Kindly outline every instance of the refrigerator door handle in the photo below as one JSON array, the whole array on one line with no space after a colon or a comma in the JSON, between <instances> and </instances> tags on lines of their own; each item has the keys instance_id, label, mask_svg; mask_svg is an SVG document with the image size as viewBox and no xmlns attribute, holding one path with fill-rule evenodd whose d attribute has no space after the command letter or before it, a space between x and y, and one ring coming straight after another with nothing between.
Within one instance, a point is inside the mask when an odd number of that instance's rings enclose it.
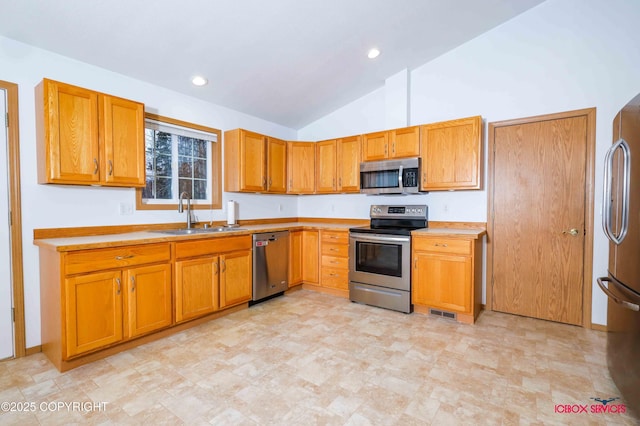
<instances>
[{"instance_id":1,"label":"refrigerator door handle","mask_svg":"<svg viewBox=\"0 0 640 426\"><path fill-rule=\"evenodd\" d=\"M604 284L604 282L610 282L614 281L607 277L597 277L597 282L603 292L611 299L616 303L628 309L636 312L640 311L640 305L636 304L623 300L613 294Z\"/></svg>"},{"instance_id":2,"label":"refrigerator door handle","mask_svg":"<svg viewBox=\"0 0 640 426\"><path fill-rule=\"evenodd\" d=\"M608 239L617 245L621 244L627 234L629 221L630 174L631 162L629 144L622 138L621 138L613 144L607 152L605 158L603 201L603 229ZM622 212L621 223L619 233L616 235L612 228L612 196L613 170L614 154L617 149L621 149L623 156L623 163Z\"/></svg>"}]
</instances>

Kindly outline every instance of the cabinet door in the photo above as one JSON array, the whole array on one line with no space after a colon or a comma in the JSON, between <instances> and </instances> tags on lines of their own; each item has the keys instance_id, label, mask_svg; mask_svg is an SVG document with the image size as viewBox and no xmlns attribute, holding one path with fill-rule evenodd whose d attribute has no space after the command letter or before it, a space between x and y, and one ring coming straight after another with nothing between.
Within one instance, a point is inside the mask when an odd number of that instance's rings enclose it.
<instances>
[{"instance_id":1,"label":"cabinet door","mask_svg":"<svg viewBox=\"0 0 640 426\"><path fill-rule=\"evenodd\" d=\"M286 193L287 173L287 166L286 162L287 158L286 153L287 149L287 145L285 141L269 137L267 140L267 160L268 174L267 191L275 193Z\"/></svg>"},{"instance_id":2,"label":"cabinet door","mask_svg":"<svg viewBox=\"0 0 640 426\"><path fill-rule=\"evenodd\" d=\"M260 192L266 190L266 177L265 138L263 135L243 130L241 131L240 152L241 191L253 191Z\"/></svg>"},{"instance_id":3,"label":"cabinet door","mask_svg":"<svg viewBox=\"0 0 640 426\"><path fill-rule=\"evenodd\" d=\"M438 255L420 252L414 252L414 271L412 293L412 300L414 304L426 305L451 311L466 313L471 312L472 288L472 264L470 256Z\"/></svg>"},{"instance_id":4,"label":"cabinet door","mask_svg":"<svg viewBox=\"0 0 640 426\"><path fill-rule=\"evenodd\" d=\"M127 333L126 338L132 338L171 325L172 319L171 268L170 264L161 264L130 269L125 272L125 281L127 285L127 296L126 300L127 308L126 325Z\"/></svg>"},{"instance_id":5,"label":"cabinet door","mask_svg":"<svg viewBox=\"0 0 640 426\"><path fill-rule=\"evenodd\" d=\"M37 101L45 103L43 112L39 109L38 114L44 114L41 118L42 124L38 130L45 133L39 139L43 143L38 148L38 155L44 157L40 162L39 178L41 183L94 184L100 182L99 148L98 93L89 90L45 79L38 89L43 91L43 99Z\"/></svg>"},{"instance_id":6,"label":"cabinet door","mask_svg":"<svg viewBox=\"0 0 640 426\"><path fill-rule=\"evenodd\" d=\"M216 311L218 308L218 289L219 273L218 256L208 256L210 257L179 261L175 262L175 303L176 323L200 316Z\"/></svg>"},{"instance_id":7,"label":"cabinet door","mask_svg":"<svg viewBox=\"0 0 640 426\"><path fill-rule=\"evenodd\" d=\"M475 189L480 189L481 185L482 119L479 116L422 126L421 144L422 166L422 175L421 190Z\"/></svg>"},{"instance_id":8,"label":"cabinet door","mask_svg":"<svg viewBox=\"0 0 640 426\"><path fill-rule=\"evenodd\" d=\"M225 254L220 256L220 307L223 308L239 304L250 300L252 296L252 256L250 250L245 250Z\"/></svg>"},{"instance_id":9,"label":"cabinet door","mask_svg":"<svg viewBox=\"0 0 640 426\"><path fill-rule=\"evenodd\" d=\"M299 284L303 281L303 231L291 231L289 235L290 254L289 267L289 287Z\"/></svg>"},{"instance_id":10,"label":"cabinet door","mask_svg":"<svg viewBox=\"0 0 640 426\"><path fill-rule=\"evenodd\" d=\"M391 141L391 157L394 158L419 157L420 153L420 129L418 125L411 127L396 129L389 132Z\"/></svg>"},{"instance_id":11,"label":"cabinet door","mask_svg":"<svg viewBox=\"0 0 640 426\"><path fill-rule=\"evenodd\" d=\"M338 191L343 192L351 192L358 193L360 190L360 173L361 151L361 144L359 135L354 137L343 138L339 140L337 145L338 155L337 167L338 179Z\"/></svg>"},{"instance_id":12,"label":"cabinet door","mask_svg":"<svg viewBox=\"0 0 640 426\"><path fill-rule=\"evenodd\" d=\"M311 284L319 284L319 231L315 230L305 230L303 233L303 238L302 242L303 246L303 282Z\"/></svg>"},{"instance_id":13,"label":"cabinet door","mask_svg":"<svg viewBox=\"0 0 640 426\"><path fill-rule=\"evenodd\" d=\"M316 163L315 158L315 143L309 142L288 142L287 149L288 188L286 192L294 194L309 194L315 192L315 167Z\"/></svg>"},{"instance_id":14,"label":"cabinet door","mask_svg":"<svg viewBox=\"0 0 640 426\"><path fill-rule=\"evenodd\" d=\"M104 153L101 164L103 180L106 184L122 186L141 187L145 186L145 161L144 138L144 107L141 103L106 95L100 95L100 106L101 130Z\"/></svg>"},{"instance_id":15,"label":"cabinet door","mask_svg":"<svg viewBox=\"0 0 640 426\"><path fill-rule=\"evenodd\" d=\"M388 146L388 132L384 131L385 132L376 132L363 135L362 142L362 157L363 161L374 161L387 159L389 157Z\"/></svg>"},{"instance_id":16,"label":"cabinet door","mask_svg":"<svg viewBox=\"0 0 640 426\"><path fill-rule=\"evenodd\" d=\"M113 271L81 275L65 279L64 292L64 305L66 340L66 355L63 355L63 359L121 341L123 337L123 326L122 322L123 314L122 294L123 290L120 271Z\"/></svg>"},{"instance_id":17,"label":"cabinet door","mask_svg":"<svg viewBox=\"0 0 640 426\"><path fill-rule=\"evenodd\" d=\"M316 193L331 193L336 192L336 148L337 140L320 141L316 143L318 168L317 169L317 181Z\"/></svg>"}]
</instances>

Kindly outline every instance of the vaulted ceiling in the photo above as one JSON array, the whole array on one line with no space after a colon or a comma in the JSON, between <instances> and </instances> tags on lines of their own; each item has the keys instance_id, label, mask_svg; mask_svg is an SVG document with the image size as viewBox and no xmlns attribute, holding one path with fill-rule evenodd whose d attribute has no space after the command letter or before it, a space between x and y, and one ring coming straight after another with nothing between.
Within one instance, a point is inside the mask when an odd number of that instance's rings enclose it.
<instances>
[{"instance_id":1,"label":"vaulted ceiling","mask_svg":"<svg viewBox=\"0 0 640 426\"><path fill-rule=\"evenodd\" d=\"M295 129L299 129L338 108L382 86L385 79L404 69L412 69L433 59L543 2L543 0L208 0L0 0L0 35L51 51L125 75L164 87ZM195 75L205 76L209 82L205 87L193 87L190 79ZM382 53L375 59L367 59L367 50L376 46Z\"/></svg>"}]
</instances>

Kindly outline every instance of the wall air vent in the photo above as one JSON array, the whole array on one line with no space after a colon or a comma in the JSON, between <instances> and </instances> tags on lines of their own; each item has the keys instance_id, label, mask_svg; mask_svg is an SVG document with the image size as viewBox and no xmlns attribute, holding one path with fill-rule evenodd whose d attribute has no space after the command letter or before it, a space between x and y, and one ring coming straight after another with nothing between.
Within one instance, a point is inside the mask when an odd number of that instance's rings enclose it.
<instances>
[{"instance_id":1,"label":"wall air vent","mask_svg":"<svg viewBox=\"0 0 640 426\"><path fill-rule=\"evenodd\" d=\"M449 319L456 320L457 318L457 314L455 313L429 308L429 312L431 316L432 315Z\"/></svg>"}]
</instances>

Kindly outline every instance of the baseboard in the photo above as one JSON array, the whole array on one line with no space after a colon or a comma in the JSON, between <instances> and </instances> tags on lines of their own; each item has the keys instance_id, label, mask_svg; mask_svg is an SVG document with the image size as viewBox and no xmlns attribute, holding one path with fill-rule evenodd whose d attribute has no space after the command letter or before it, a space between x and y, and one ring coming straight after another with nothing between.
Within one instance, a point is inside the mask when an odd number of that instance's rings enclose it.
<instances>
[{"instance_id":1,"label":"baseboard","mask_svg":"<svg viewBox=\"0 0 640 426\"><path fill-rule=\"evenodd\" d=\"M26 348L25 355L26 356L27 356L42 352L42 348L41 345L39 345L29 348Z\"/></svg>"},{"instance_id":2,"label":"baseboard","mask_svg":"<svg viewBox=\"0 0 640 426\"><path fill-rule=\"evenodd\" d=\"M591 323L591 329L593 330L607 332L608 330L606 325L597 324Z\"/></svg>"}]
</instances>

